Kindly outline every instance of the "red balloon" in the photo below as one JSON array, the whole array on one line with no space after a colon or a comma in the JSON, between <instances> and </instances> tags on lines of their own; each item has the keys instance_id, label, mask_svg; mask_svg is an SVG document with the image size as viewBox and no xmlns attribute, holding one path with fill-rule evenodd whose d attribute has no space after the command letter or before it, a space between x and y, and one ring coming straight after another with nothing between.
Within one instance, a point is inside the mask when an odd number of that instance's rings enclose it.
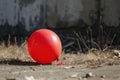
<instances>
[{"instance_id":1,"label":"red balloon","mask_svg":"<svg viewBox=\"0 0 120 80\"><path fill-rule=\"evenodd\" d=\"M60 55L62 51L62 47L60 39L56 33L50 30L46 29L42 29L38 30L33 33L32 34L28 40L28 50L31 57L37 62L41 64L49 64L56 60Z\"/></svg>"}]
</instances>

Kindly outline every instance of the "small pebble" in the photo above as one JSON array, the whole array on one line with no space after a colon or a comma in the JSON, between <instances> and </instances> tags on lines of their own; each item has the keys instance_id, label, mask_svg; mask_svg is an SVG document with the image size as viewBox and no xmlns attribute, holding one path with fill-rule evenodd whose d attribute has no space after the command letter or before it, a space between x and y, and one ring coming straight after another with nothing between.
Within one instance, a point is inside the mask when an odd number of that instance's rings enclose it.
<instances>
[{"instance_id":1,"label":"small pebble","mask_svg":"<svg viewBox=\"0 0 120 80\"><path fill-rule=\"evenodd\" d=\"M33 76L25 76L25 80L35 80Z\"/></svg>"},{"instance_id":2,"label":"small pebble","mask_svg":"<svg viewBox=\"0 0 120 80\"><path fill-rule=\"evenodd\" d=\"M75 68L74 66L68 66L64 67L64 69L68 69Z\"/></svg>"},{"instance_id":3,"label":"small pebble","mask_svg":"<svg viewBox=\"0 0 120 80\"><path fill-rule=\"evenodd\" d=\"M78 76L78 73L77 73L75 74L74 74L70 77L75 78Z\"/></svg>"},{"instance_id":4,"label":"small pebble","mask_svg":"<svg viewBox=\"0 0 120 80\"><path fill-rule=\"evenodd\" d=\"M120 51L118 50L114 50L114 55L118 57L120 57Z\"/></svg>"},{"instance_id":5,"label":"small pebble","mask_svg":"<svg viewBox=\"0 0 120 80\"><path fill-rule=\"evenodd\" d=\"M102 78L103 78L107 77L104 75L99 76Z\"/></svg>"},{"instance_id":6,"label":"small pebble","mask_svg":"<svg viewBox=\"0 0 120 80\"><path fill-rule=\"evenodd\" d=\"M36 69L32 67L30 67L31 70L36 71Z\"/></svg>"},{"instance_id":7,"label":"small pebble","mask_svg":"<svg viewBox=\"0 0 120 80\"><path fill-rule=\"evenodd\" d=\"M87 73L85 77L88 78L89 77L93 77L93 75L90 71L89 73Z\"/></svg>"}]
</instances>

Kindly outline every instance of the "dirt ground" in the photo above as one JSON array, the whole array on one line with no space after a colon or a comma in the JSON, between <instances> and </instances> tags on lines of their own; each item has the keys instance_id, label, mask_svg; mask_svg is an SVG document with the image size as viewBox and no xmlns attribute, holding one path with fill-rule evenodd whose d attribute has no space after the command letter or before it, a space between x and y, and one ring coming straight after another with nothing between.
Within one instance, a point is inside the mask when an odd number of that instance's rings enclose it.
<instances>
[{"instance_id":1,"label":"dirt ground","mask_svg":"<svg viewBox=\"0 0 120 80\"><path fill-rule=\"evenodd\" d=\"M7 47L3 44L1 45L0 46L0 80L120 80L120 51L118 50L106 50L100 51L95 49L91 49L85 54L77 52L73 52L69 54L66 54L63 52L60 57L60 61L58 62L54 62L50 65L46 65L36 64L31 58L28 53L26 44L21 45L20 47L16 45L10 45Z\"/></svg>"},{"instance_id":2,"label":"dirt ground","mask_svg":"<svg viewBox=\"0 0 120 80\"><path fill-rule=\"evenodd\" d=\"M60 66L56 65L0 65L0 80L120 80L120 67L119 65L106 66L101 67L92 69L93 68L87 68L81 65L64 65Z\"/></svg>"}]
</instances>

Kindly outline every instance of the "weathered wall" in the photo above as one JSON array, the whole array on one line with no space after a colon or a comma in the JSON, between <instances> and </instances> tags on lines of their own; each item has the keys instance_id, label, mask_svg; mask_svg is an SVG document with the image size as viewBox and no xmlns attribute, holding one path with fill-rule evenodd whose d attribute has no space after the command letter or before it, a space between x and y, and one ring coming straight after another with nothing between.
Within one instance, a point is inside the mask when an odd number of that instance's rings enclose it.
<instances>
[{"instance_id":1,"label":"weathered wall","mask_svg":"<svg viewBox=\"0 0 120 80\"><path fill-rule=\"evenodd\" d=\"M112 40L116 42L114 43L120 43L120 0L101 0L101 9L102 21L104 32L105 33L107 37L105 38L110 38L112 39L108 39L111 40L112 43Z\"/></svg>"},{"instance_id":2,"label":"weathered wall","mask_svg":"<svg viewBox=\"0 0 120 80\"><path fill-rule=\"evenodd\" d=\"M6 24L11 26L14 27L19 24L25 25L24 26L26 31L31 31L29 30L35 28L39 26L42 27L43 12L42 9L43 1L41 0L0 0L0 25L4 25L3 26Z\"/></svg>"},{"instance_id":3,"label":"weathered wall","mask_svg":"<svg viewBox=\"0 0 120 80\"><path fill-rule=\"evenodd\" d=\"M98 23L99 19L99 10L100 10L102 17L103 15L102 22L105 26L115 26L115 27L119 26L120 20L119 21L120 15L120 10L119 5L120 1L119 0L115 1L116 0L0 0L0 36L3 35L7 35L9 34L14 35L21 34L23 35L36 29L46 27L52 27L56 28L58 27L62 28L69 27L85 27L94 25L93 29L94 29L95 32L97 32L95 28L98 28L98 25L95 25ZM101 1L101 3L99 2Z\"/></svg>"},{"instance_id":4,"label":"weathered wall","mask_svg":"<svg viewBox=\"0 0 120 80\"><path fill-rule=\"evenodd\" d=\"M106 26L110 27L108 26L114 26L115 27L119 26L120 22L120 0L101 0L101 9L102 7L101 13L103 16L103 22Z\"/></svg>"},{"instance_id":5,"label":"weathered wall","mask_svg":"<svg viewBox=\"0 0 120 80\"><path fill-rule=\"evenodd\" d=\"M96 22L97 18L96 10L97 12L96 4L96 0L91 0L93 1L87 0L47 0L47 19L48 25L53 26L51 27L56 27L56 25L60 27L69 27L74 26L85 27L85 24L90 25L91 25Z\"/></svg>"},{"instance_id":6,"label":"weathered wall","mask_svg":"<svg viewBox=\"0 0 120 80\"><path fill-rule=\"evenodd\" d=\"M0 26L9 26L13 28L17 28L19 25L19 29L22 28L24 28L24 30L28 31L28 32L32 30L40 28L45 27L46 23L49 27L62 27L77 26L82 27L86 26L84 24L92 25L96 20L97 18L96 13L95 13L97 9L96 8L96 0L91 0L93 1L87 0L0 0Z\"/></svg>"}]
</instances>

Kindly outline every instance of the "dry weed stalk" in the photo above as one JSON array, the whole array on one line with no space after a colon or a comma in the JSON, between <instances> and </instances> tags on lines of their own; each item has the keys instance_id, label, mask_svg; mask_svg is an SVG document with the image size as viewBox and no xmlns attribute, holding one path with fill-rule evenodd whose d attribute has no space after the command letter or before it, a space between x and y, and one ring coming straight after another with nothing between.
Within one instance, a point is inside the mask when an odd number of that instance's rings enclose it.
<instances>
[{"instance_id":1,"label":"dry weed stalk","mask_svg":"<svg viewBox=\"0 0 120 80\"><path fill-rule=\"evenodd\" d=\"M0 45L0 61L9 60L7 61L15 59L16 60L29 61L31 61L31 59L29 55L28 54L27 48L27 44L26 40L25 42L20 45L22 46L18 46L17 43L11 45L10 40L9 42L10 38L8 41L8 45L6 46L4 42ZM16 40L15 39L15 41L16 41Z\"/></svg>"}]
</instances>

